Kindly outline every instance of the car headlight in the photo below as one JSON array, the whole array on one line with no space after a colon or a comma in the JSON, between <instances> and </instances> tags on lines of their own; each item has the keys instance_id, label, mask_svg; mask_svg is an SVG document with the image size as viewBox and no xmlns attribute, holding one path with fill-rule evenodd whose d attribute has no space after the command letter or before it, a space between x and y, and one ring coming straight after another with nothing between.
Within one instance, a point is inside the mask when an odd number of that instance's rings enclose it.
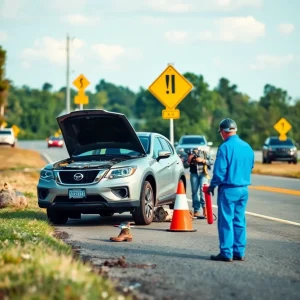
<instances>
[{"instance_id":1,"label":"car headlight","mask_svg":"<svg viewBox=\"0 0 300 300\"><path fill-rule=\"evenodd\" d=\"M47 180L54 179L54 175L53 171L44 169L44 170L41 171L40 177L43 179Z\"/></svg>"},{"instance_id":2,"label":"car headlight","mask_svg":"<svg viewBox=\"0 0 300 300\"><path fill-rule=\"evenodd\" d=\"M48 143L51 144L54 142L50 140L49 139Z\"/></svg>"},{"instance_id":3,"label":"car headlight","mask_svg":"<svg viewBox=\"0 0 300 300\"><path fill-rule=\"evenodd\" d=\"M121 178L126 177L133 175L136 170L136 167L122 167L124 168L119 168L110 170L105 177L109 179Z\"/></svg>"},{"instance_id":4,"label":"car headlight","mask_svg":"<svg viewBox=\"0 0 300 300\"><path fill-rule=\"evenodd\" d=\"M297 149L298 148L294 147L289 150L292 152L293 152L297 150Z\"/></svg>"},{"instance_id":5,"label":"car headlight","mask_svg":"<svg viewBox=\"0 0 300 300\"><path fill-rule=\"evenodd\" d=\"M63 141L59 141L58 143L59 145L63 144Z\"/></svg>"}]
</instances>

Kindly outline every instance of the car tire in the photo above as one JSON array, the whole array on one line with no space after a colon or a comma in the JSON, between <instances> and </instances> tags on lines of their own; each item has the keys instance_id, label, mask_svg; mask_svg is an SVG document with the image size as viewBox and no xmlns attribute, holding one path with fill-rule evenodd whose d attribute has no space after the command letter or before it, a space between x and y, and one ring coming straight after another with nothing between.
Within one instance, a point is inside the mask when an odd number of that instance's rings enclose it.
<instances>
[{"instance_id":1,"label":"car tire","mask_svg":"<svg viewBox=\"0 0 300 300\"><path fill-rule=\"evenodd\" d=\"M136 225L148 225L152 223L154 215L154 194L152 186L149 181L145 181L142 187L140 201L140 206L136 208L132 215Z\"/></svg>"},{"instance_id":2,"label":"car tire","mask_svg":"<svg viewBox=\"0 0 300 300\"><path fill-rule=\"evenodd\" d=\"M13 148L15 148L15 143L10 146Z\"/></svg>"},{"instance_id":3,"label":"car tire","mask_svg":"<svg viewBox=\"0 0 300 300\"><path fill-rule=\"evenodd\" d=\"M271 164L272 162L272 161L267 155L266 159L266 163Z\"/></svg>"},{"instance_id":4,"label":"car tire","mask_svg":"<svg viewBox=\"0 0 300 300\"><path fill-rule=\"evenodd\" d=\"M262 163L262 164L266 164L266 160L263 156Z\"/></svg>"},{"instance_id":5,"label":"car tire","mask_svg":"<svg viewBox=\"0 0 300 300\"><path fill-rule=\"evenodd\" d=\"M296 158L293 162L293 164L297 164L298 162Z\"/></svg>"},{"instance_id":6,"label":"car tire","mask_svg":"<svg viewBox=\"0 0 300 300\"><path fill-rule=\"evenodd\" d=\"M114 214L114 212L108 211L102 211L98 214L102 217L112 217Z\"/></svg>"},{"instance_id":7,"label":"car tire","mask_svg":"<svg viewBox=\"0 0 300 300\"><path fill-rule=\"evenodd\" d=\"M47 213L48 219L53 225L61 225L66 224L68 220L68 216L62 212L61 211L57 211L52 209L47 209Z\"/></svg>"}]
</instances>

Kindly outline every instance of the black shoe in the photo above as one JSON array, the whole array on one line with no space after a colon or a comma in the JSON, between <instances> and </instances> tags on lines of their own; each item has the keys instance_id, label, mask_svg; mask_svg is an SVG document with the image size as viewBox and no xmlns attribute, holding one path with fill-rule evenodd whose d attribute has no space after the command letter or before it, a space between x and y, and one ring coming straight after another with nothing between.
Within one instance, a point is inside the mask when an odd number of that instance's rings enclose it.
<instances>
[{"instance_id":1,"label":"black shoe","mask_svg":"<svg viewBox=\"0 0 300 300\"><path fill-rule=\"evenodd\" d=\"M239 256L234 255L233 258L233 260L241 261L245 261L245 257Z\"/></svg>"},{"instance_id":2,"label":"black shoe","mask_svg":"<svg viewBox=\"0 0 300 300\"><path fill-rule=\"evenodd\" d=\"M223 256L220 254L216 255L212 255L211 257L211 260L218 261L231 262L233 261L232 258L227 258Z\"/></svg>"}]
</instances>

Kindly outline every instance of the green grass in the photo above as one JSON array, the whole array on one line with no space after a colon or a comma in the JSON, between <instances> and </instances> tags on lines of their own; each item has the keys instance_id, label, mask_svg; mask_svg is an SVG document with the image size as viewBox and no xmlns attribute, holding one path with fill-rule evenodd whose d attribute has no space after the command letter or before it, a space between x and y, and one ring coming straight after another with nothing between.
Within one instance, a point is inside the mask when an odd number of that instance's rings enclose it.
<instances>
[{"instance_id":1,"label":"green grass","mask_svg":"<svg viewBox=\"0 0 300 300\"><path fill-rule=\"evenodd\" d=\"M31 173L26 174L7 171L1 174L3 181L9 182L16 188L25 194L29 202L29 206L25 210L21 210L10 208L0 209L0 299L36 299L40 300L47 299L68 299L72 300L83 299L127 299L129 298L119 294L115 289L111 282L92 271L92 266L87 263L83 263L80 259L73 255L71 247L62 241L54 237L54 228L49 224L44 210L38 208L35 190L37 174Z\"/></svg>"}]
</instances>

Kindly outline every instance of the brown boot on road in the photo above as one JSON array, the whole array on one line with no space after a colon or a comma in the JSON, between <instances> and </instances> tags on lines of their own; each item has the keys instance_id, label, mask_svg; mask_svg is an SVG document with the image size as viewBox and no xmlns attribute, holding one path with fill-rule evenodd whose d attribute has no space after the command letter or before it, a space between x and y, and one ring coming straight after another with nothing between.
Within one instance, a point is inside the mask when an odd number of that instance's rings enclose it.
<instances>
[{"instance_id":1,"label":"brown boot on road","mask_svg":"<svg viewBox=\"0 0 300 300\"><path fill-rule=\"evenodd\" d=\"M132 240L132 236L130 232L130 229L126 228L124 229L122 229L118 237L110 237L110 240L116 242L120 242L124 241L131 242Z\"/></svg>"}]
</instances>

